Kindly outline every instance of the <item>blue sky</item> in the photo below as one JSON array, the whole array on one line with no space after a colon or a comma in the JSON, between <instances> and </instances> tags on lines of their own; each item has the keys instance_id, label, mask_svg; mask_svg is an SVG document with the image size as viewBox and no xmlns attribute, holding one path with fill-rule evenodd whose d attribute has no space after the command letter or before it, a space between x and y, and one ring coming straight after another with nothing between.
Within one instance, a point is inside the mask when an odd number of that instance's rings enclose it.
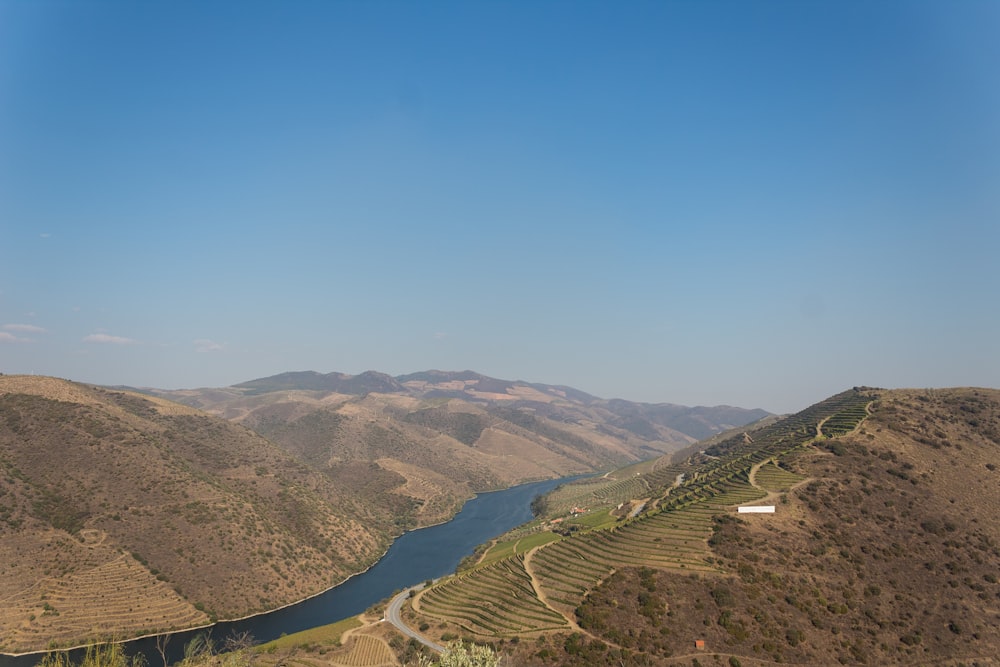
<instances>
[{"instance_id":1,"label":"blue sky","mask_svg":"<svg viewBox=\"0 0 1000 667\"><path fill-rule=\"evenodd\" d=\"M791 412L850 386L1000 386L1000 4L989 2L331 2L129 2L0 0L0 372L48 374L87 382L171 388L226 385L287 370L404 373L436 368L572 386L600 396L688 404L731 404Z\"/></svg>"}]
</instances>

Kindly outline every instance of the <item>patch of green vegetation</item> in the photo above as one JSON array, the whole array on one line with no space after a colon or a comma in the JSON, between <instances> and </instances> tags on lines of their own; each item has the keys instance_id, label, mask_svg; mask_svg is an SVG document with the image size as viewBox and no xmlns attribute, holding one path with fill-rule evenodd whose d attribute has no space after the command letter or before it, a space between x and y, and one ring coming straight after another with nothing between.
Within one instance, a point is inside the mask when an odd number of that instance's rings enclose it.
<instances>
[{"instance_id":1,"label":"patch of green vegetation","mask_svg":"<svg viewBox=\"0 0 1000 667\"><path fill-rule=\"evenodd\" d=\"M339 645L341 638L346 631L363 626L361 620L355 616L334 623L313 628L281 637L253 648L256 653L268 653L277 650L289 649L303 645L321 645L334 646Z\"/></svg>"},{"instance_id":2,"label":"patch of green vegetation","mask_svg":"<svg viewBox=\"0 0 1000 667\"><path fill-rule=\"evenodd\" d=\"M585 528L591 528L593 529L610 527L616 524L617 520L607 509L592 511L567 520L566 524L579 526Z\"/></svg>"},{"instance_id":3,"label":"patch of green vegetation","mask_svg":"<svg viewBox=\"0 0 1000 667\"><path fill-rule=\"evenodd\" d=\"M544 545L562 538L557 534L546 531L541 531L519 538L500 542L492 546L483 556L480 564L484 565L495 562L516 554L523 554L538 546Z\"/></svg>"},{"instance_id":4,"label":"patch of green vegetation","mask_svg":"<svg viewBox=\"0 0 1000 667\"><path fill-rule=\"evenodd\" d=\"M529 551L533 548L539 546L561 539L559 535L546 531L527 536L518 541L516 549L518 553L525 553Z\"/></svg>"},{"instance_id":5,"label":"patch of green vegetation","mask_svg":"<svg viewBox=\"0 0 1000 667\"><path fill-rule=\"evenodd\" d=\"M520 541L516 539L497 543L490 548L483 556L482 563L491 563L513 555L517 544Z\"/></svg>"}]
</instances>

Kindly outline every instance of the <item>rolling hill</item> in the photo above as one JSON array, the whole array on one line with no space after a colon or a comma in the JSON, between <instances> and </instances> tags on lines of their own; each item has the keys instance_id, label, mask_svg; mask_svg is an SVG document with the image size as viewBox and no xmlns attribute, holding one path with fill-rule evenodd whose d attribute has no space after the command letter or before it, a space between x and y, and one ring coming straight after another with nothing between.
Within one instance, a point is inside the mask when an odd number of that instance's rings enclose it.
<instances>
[{"instance_id":1,"label":"rolling hill","mask_svg":"<svg viewBox=\"0 0 1000 667\"><path fill-rule=\"evenodd\" d=\"M458 637L491 643L517 665L769 665L774 664L993 665L1000 650L1000 391L989 389L883 390L859 387L831 397L798 413L719 433L697 445L559 488L537 504L541 516L484 548L455 574L415 594L403 616L411 626L439 642ZM431 480L428 460L409 462L412 433L425 428L451 455L483 446L486 417L530 442L554 446L544 428L568 428L541 409L525 410L523 394L551 390L434 373L394 379L404 390L353 394L257 384L250 396L240 388L192 392L187 399L219 405L236 424L154 397L43 378L0 377L0 590L3 651L108 632L111 624L131 632L196 624L245 606L300 595L319 570L346 571L382 547L383 530L399 529L376 499L384 496L419 515L418 480ZM410 650L379 624L357 630L343 648L300 649L295 660L310 665L356 655L361 645ZM465 472L463 484L492 483L498 474L472 457L450 472ZM208 584L224 575L214 570L234 570L222 595ZM742 505L773 505L774 513L738 514ZM570 402L608 409L606 400L574 396ZM249 429L250 425L286 442L282 448ZM323 529L327 541L306 538Z\"/></svg>"},{"instance_id":2,"label":"rolling hill","mask_svg":"<svg viewBox=\"0 0 1000 667\"><path fill-rule=\"evenodd\" d=\"M676 416L661 406L630 405L628 414L616 412L621 407L570 389L501 381L476 375L432 373L395 379L374 372L361 375L290 373L229 388L178 392L94 387L46 377L0 375L0 652L15 652L70 645L100 637L125 637L192 626L272 609L318 592L369 566L404 529L446 520L474 493L527 480L605 469L687 444L694 439L667 425ZM700 428L721 429L729 424L711 421L711 409L691 411ZM760 411L719 408L725 420L753 419Z\"/></svg>"},{"instance_id":3,"label":"rolling hill","mask_svg":"<svg viewBox=\"0 0 1000 667\"><path fill-rule=\"evenodd\" d=\"M437 641L460 636L493 643L517 665L763 665L768 664L990 665L1000 653L1000 470L1000 391L987 389L885 390L854 388L794 415L721 438L673 463L667 457L556 490L542 505L546 515L502 538L465 569L414 596L407 620ZM774 514L737 514L737 505L773 505Z\"/></svg>"},{"instance_id":4,"label":"rolling hill","mask_svg":"<svg viewBox=\"0 0 1000 667\"><path fill-rule=\"evenodd\" d=\"M494 379L474 372L429 371L394 377L372 371L354 376L339 373L291 372L223 388L174 391L141 390L204 410L248 427L288 449L298 457L344 481L353 477L352 468L372 462L403 477L417 504L412 525L426 525L450 516L472 492L507 486L522 481L610 469L678 450L706 436L765 417L768 412L729 407L690 407L601 399L568 387Z\"/></svg>"},{"instance_id":5,"label":"rolling hill","mask_svg":"<svg viewBox=\"0 0 1000 667\"><path fill-rule=\"evenodd\" d=\"M1 376L0 387L0 650L11 652L71 644L98 636L132 636L160 629L196 626L217 617L235 617L296 601L332 585L371 563L386 548L393 530L391 518L366 506L363 500L251 430L160 399L40 377Z\"/></svg>"}]
</instances>

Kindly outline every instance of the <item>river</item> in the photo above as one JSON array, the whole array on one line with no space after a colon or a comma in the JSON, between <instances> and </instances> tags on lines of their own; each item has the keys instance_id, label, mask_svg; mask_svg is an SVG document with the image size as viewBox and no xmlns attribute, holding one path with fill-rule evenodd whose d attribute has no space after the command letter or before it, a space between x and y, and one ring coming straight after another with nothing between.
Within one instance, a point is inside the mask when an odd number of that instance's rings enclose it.
<instances>
[{"instance_id":1,"label":"river","mask_svg":"<svg viewBox=\"0 0 1000 667\"><path fill-rule=\"evenodd\" d=\"M317 596L286 608L239 621L217 623L211 630L212 637L221 640L235 633L249 632L257 642L264 642L309 628L334 622L360 613L377 602L389 597L396 591L418 583L452 573L463 558L473 553L475 547L531 519L530 502L535 497L577 477L524 484L499 491L479 494L465 504L460 512L449 522L405 533L394 542L384 556L368 570ZM162 663L152 638L128 641L125 648L129 654L144 653L151 667L159 667ZM177 632L169 642L169 658L175 661L182 657L183 646L198 632ZM39 661L40 655L11 656L0 655L0 667L31 667Z\"/></svg>"}]
</instances>

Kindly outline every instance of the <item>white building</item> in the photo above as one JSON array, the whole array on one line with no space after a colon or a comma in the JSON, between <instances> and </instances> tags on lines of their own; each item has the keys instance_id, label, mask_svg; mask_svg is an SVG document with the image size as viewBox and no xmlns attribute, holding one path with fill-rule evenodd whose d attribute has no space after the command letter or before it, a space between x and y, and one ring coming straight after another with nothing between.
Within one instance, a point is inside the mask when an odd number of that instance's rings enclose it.
<instances>
[{"instance_id":1,"label":"white building","mask_svg":"<svg viewBox=\"0 0 1000 667\"><path fill-rule=\"evenodd\" d=\"M738 513L742 514L745 513L775 513L775 506L770 505L768 506L742 506L738 507Z\"/></svg>"}]
</instances>

